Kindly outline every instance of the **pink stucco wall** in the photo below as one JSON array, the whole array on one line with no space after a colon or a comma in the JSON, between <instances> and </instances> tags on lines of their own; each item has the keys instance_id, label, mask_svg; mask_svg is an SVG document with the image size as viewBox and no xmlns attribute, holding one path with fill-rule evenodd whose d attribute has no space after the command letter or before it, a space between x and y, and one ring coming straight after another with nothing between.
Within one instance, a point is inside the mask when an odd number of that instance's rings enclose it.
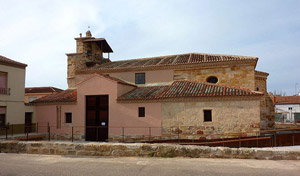
<instances>
[{"instance_id":1,"label":"pink stucco wall","mask_svg":"<svg viewBox=\"0 0 300 176\"><path fill-rule=\"evenodd\" d=\"M127 81L134 83L135 83L135 73L145 73L146 84L151 83L165 82L169 82L173 81L174 70L156 70L154 71L145 71L127 72L109 73L110 76L120 78Z\"/></svg>"},{"instance_id":2,"label":"pink stucco wall","mask_svg":"<svg viewBox=\"0 0 300 176\"><path fill-rule=\"evenodd\" d=\"M123 85L104 77L98 75L82 83L77 85L77 103L73 105L40 105L36 107L37 121L40 124L45 124L46 127L48 120L52 127L50 132L60 134L67 133L71 133L71 124L65 124L65 112L72 112L72 119L74 128L74 132L85 134L85 120L86 116L85 103L87 95L109 95L109 136L121 135L123 131L123 127L126 135L149 135L150 130L152 136L161 134L161 103L117 103L116 99L119 93L117 92L123 92L131 89L127 86ZM56 106L61 106L62 120L61 130L56 128ZM142 118L138 117L138 107L145 107L146 117ZM47 130L45 126L43 130Z\"/></svg>"}]
</instances>

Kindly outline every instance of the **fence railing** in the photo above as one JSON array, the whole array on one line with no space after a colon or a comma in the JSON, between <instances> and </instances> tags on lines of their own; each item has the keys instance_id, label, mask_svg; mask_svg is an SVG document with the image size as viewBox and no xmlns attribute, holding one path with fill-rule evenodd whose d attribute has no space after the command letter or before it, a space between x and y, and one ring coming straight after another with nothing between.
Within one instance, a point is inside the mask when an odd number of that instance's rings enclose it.
<instances>
[{"instance_id":1,"label":"fence railing","mask_svg":"<svg viewBox=\"0 0 300 176\"><path fill-rule=\"evenodd\" d=\"M10 88L0 88L0 94L5 95L10 95Z\"/></svg>"},{"instance_id":2,"label":"fence railing","mask_svg":"<svg viewBox=\"0 0 300 176\"><path fill-rule=\"evenodd\" d=\"M124 142L136 142L159 143L176 143L184 145L197 145L216 146L239 147L271 147L293 145L300 145L300 128L278 129L242 132L213 134L216 138L208 139L202 136L206 135L192 134L185 134L173 128L151 127L139 127L129 126L125 127L89 126L64 126L60 129L47 122L43 123L37 123L30 126L24 126L23 140L30 140L35 138L30 136L31 133L42 133L47 136L47 140L55 139L55 135L57 140L67 140L72 141L79 140L78 135L86 135L80 140L94 141L104 141L109 142L113 141ZM13 124L6 126L0 127L0 135L5 136L5 140L9 138L7 137L16 135ZM93 130L94 136L89 138L88 134L88 130ZM104 139L106 140L102 140L100 136L104 133L106 133ZM245 136L245 133L252 134L251 136ZM64 136L59 139L58 135ZM111 133L116 136L111 137ZM231 135L233 137L226 138ZM189 137L194 137L191 139L187 138Z\"/></svg>"}]
</instances>

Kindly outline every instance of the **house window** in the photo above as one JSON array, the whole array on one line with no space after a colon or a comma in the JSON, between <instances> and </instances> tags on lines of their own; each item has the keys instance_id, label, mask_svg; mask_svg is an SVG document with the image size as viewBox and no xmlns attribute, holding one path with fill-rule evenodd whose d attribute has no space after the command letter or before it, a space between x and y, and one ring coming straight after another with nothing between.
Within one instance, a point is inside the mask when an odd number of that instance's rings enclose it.
<instances>
[{"instance_id":1,"label":"house window","mask_svg":"<svg viewBox=\"0 0 300 176\"><path fill-rule=\"evenodd\" d=\"M29 102L31 102L37 99L37 97L29 97Z\"/></svg>"},{"instance_id":2,"label":"house window","mask_svg":"<svg viewBox=\"0 0 300 176\"><path fill-rule=\"evenodd\" d=\"M205 80L209 83L214 83L214 84L218 82L218 78L214 76L211 76L209 77Z\"/></svg>"},{"instance_id":3,"label":"house window","mask_svg":"<svg viewBox=\"0 0 300 176\"><path fill-rule=\"evenodd\" d=\"M205 110L203 111L204 113L204 122L212 122L212 110Z\"/></svg>"},{"instance_id":4,"label":"house window","mask_svg":"<svg viewBox=\"0 0 300 176\"><path fill-rule=\"evenodd\" d=\"M8 94L7 83L7 72L0 72L0 94Z\"/></svg>"},{"instance_id":5,"label":"house window","mask_svg":"<svg viewBox=\"0 0 300 176\"><path fill-rule=\"evenodd\" d=\"M135 83L138 84L145 84L145 73L136 73L135 76Z\"/></svg>"},{"instance_id":6,"label":"house window","mask_svg":"<svg viewBox=\"0 0 300 176\"><path fill-rule=\"evenodd\" d=\"M292 110L292 107L288 107L288 110Z\"/></svg>"},{"instance_id":7,"label":"house window","mask_svg":"<svg viewBox=\"0 0 300 176\"><path fill-rule=\"evenodd\" d=\"M0 126L4 126L6 122L5 123L6 111L6 107L0 107Z\"/></svg>"},{"instance_id":8,"label":"house window","mask_svg":"<svg viewBox=\"0 0 300 176\"><path fill-rule=\"evenodd\" d=\"M72 113L68 112L66 113L65 114L65 123L72 123Z\"/></svg>"},{"instance_id":9,"label":"house window","mask_svg":"<svg viewBox=\"0 0 300 176\"><path fill-rule=\"evenodd\" d=\"M138 110L138 117L145 117L145 107L139 107Z\"/></svg>"}]
</instances>

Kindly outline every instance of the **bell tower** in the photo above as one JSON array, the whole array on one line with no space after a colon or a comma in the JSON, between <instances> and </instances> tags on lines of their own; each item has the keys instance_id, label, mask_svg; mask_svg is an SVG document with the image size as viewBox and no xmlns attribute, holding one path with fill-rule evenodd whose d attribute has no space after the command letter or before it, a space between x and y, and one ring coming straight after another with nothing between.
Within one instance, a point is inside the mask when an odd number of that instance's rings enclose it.
<instances>
[{"instance_id":1,"label":"bell tower","mask_svg":"<svg viewBox=\"0 0 300 176\"><path fill-rule=\"evenodd\" d=\"M76 81L77 83L76 77L77 71L90 67L94 67L94 66L103 64L107 62L110 62L109 55L109 54L113 52L113 51L107 42L104 38L97 38L93 37L91 32L88 29L84 38L81 33L80 33L78 38L75 38L76 42L76 53L72 53L66 54L68 58L68 69L67 74L68 78L68 88L76 88ZM107 57L105 58L103 53L107 53Z\"/></svg>"}]
</instances>

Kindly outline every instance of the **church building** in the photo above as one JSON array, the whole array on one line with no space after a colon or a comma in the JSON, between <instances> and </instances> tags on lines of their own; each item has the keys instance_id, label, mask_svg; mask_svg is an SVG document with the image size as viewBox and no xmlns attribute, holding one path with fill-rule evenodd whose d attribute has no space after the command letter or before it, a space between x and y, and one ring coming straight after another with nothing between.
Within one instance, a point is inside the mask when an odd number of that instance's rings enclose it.
<instances>
[{"instance_id":1,"label":"church building","mask_svg":"<svg viewBox=\"0 0 300 176\"><path fill-rule=\"evenodd\" d=\"M118 140L123 137L156 136L167 136L178 135L182 138L191 139L210 139L234 137L238 135L247 136L256 135L260 130L274 128L274 112L273 103L267 92L267 78L269 74L255 69L258 61L258 57L198 53L191 53L116 61L112 61L109 56L113 51L105 38L94 38L89 30L84 37L75 38L77 47L76 52L67 54L67 73L68 89L58 93L43 97L31 102L36 108L36 118L39 125L49 123L52 137L58 139L69 138L73 134L77 140L98 141ZM39 130L47 131L47 128L39 128Z\"/></svg>"}]
</instances>

